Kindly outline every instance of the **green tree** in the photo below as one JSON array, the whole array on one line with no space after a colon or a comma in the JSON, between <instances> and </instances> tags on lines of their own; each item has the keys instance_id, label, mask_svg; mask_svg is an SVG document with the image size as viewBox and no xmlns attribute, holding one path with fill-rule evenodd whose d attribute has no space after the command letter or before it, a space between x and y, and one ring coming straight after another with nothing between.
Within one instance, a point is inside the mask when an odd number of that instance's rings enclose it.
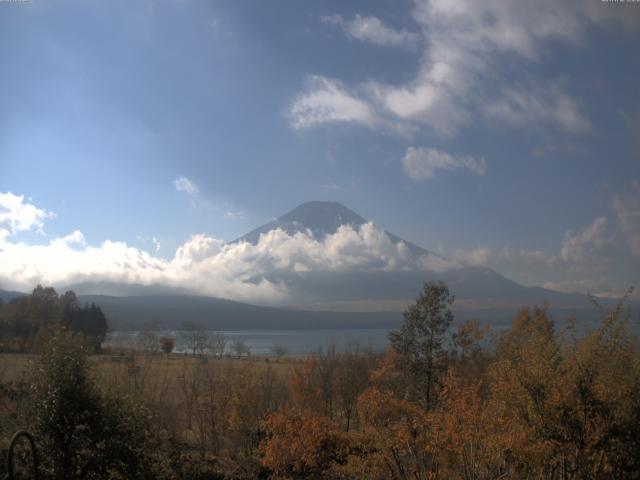
<instances>
[{"instance_id":1,"label":"green tree","mask_svg":"<svg viewBox=\"0 0 640 480\"><path fill-rule=\"evenodd\" d=\"M426 282L414 305L408 307L404 313L404 322L400 329L390 332L388 336L392 347L400 356L402 367L409 378L408 388L410 396L426 407L432 407L434 399L434 391L438 376L442 369L443 343L448 329L453 319L453 315L450 308L454 301L454 296L450 294L448 287L442 282Z\"/></svg>"},{"instance_id":2,"label":"green tree","mask_svg":"<svg viewBox=\"0 0 640 480\"><path fill-rule=\"evenodd\" d=\"M146 473L145 454L145 443L148 430L145 424L145 412L138 412L139 406L125 404L126 400L106 397L101 395L90 372L87 356L89 349L84 338L60 328L52 337L31 370L31 410L30 414L35 432L43 450L44 472L56 479L78 479L143 478Z\"/></svg>"}]
</instances>

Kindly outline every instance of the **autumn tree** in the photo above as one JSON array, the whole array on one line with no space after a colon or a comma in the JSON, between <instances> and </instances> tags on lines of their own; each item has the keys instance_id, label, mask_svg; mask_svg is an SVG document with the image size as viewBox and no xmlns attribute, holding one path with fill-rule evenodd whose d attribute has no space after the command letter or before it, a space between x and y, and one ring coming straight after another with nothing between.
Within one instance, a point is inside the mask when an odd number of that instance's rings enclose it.
<instances>
[{"instance_id":1,"label":"autumn tree","mask_svg":"<svg viewBox=\"0 0 640 480\"><path fill-rule=\"evenodd\" d=\"M364 351L356 345L348 345L344 352L341 353L337 359L337 366L335 378L335 387L336 405L345 431L349 431L357 416L356 408L359 395L369 386L370 382L369 376L375 365L377 358L371 351Z\"/></svg>"},{"instance_id":2,"label":"autumn tree","mask_svg":"<svg viewBox=\"0 0 640 480\"><path fill-rule=\"evenodd\" d=\"M324 405L320 375L320 367L316 355L310 355L302 364L293 370L290 382L290 387L294 404L299 410L307 410L324 413Z\"/></svg>"},{"instance_id":3,"label":"autumn tree","mask_svg":"<svg viewBox=\"0 0 640 480\"><path fill-rule=\"evenodd\" d=\"M168 354L172 352L175 346L175 338L170 336L164 336L160 337L160 344L162 351L166 354Z\"/></svg>"},{"instance_id":4,"label":"autumn tree","mask_svg":"<svg viewBox=\"0 0 640 480\"><path fill-rule=\"evenodd\" d=\"M344 466L336 468L347 478L386 478L396 480L423 480L438 478L439 466L437 456L441 449L440 440L433 427L433 414L414 402L398 398L391 392L372 387L359 396L357 406L359 418L360 430L349 434L351 449Z\"/></svg>"},{"instance_id":5,"label":"autumn tree","mask_svg":"<svg viewBox=\"0 0 640 480\"><path fill-rule=\"evenodd\" d=\"M309 410L279 412L268 416L263 425L266 435L259 447L259 454L263 465L267 467L276 474L276 478L318 478L338 464L343 463L348 451L348 444L346 436L341 432L337 425L327 418Z\"/></svg>"},{"instance_id":6,"label":"autumn tree","mask_svg":"<svg viewBox=\"0 0 640 480\"><path fill-rule=\"evenodd\" d=\"M605 314L600 326L578 338L570 321L568 338L556 332L546 308L524 309L516 316L512 326L500 336L496 346L496 361L488 370L490 396L488 406L496 426L490 438L510 454L513 476L558 479L624 479L638 478L639 465L637 453L640 442L640 351L637 340L627 330L627 318L620 304Z\"/></svg>"},{"instance_id":7,"label":"autumn tree","mask_svg":"<svg viewBox=\"0 0 640 480\"><path fill-rule=\"evenodd\" d=\"M487 334L490 330L488 325L481 327L479 321L475 319L472 319L457 326L455 331L452 336L453 343L462 357L467 357L482 350L482 342Z\"/></svg>"},{"instance_id":8,"label":"autumn tree","mask_svg":"<svg viewBox=\"0 0 640 480\"><path fill-rule=\"evenodd\" d=\"M464 376L450 368L442 380L441 403L440 408L432 414L434 425L434 434L443 440L438 455L440 470L444 478L460 478L464 480L490 480L500 478L514 478L507 475L508 471L506 466L510 456L504 454L513 446L508 437L519 430L508 423L501 423L488 401L481 393L482 374L469 379L468 374Z\"/></svg>"},{"instance_id":9,"label":"autumn tree","mask_svg":"<svg viewBox=\"0 0 640 480\"><path fill-rule=\"evenodd\" d=\"M457 325L452 337L453 345L455 348L455 355L452 356L452 362L457 366L457 373L472 381L479 381L486 369L492 355L483 348L491 331L490 325L481 326L479 321L473 319Z\"/></svg>"},{"instance_id":10,"label":"autumn tree","mask_svg":"<svg viewBox=\"0 0 640 480\"><path fill-rule=\"evenodd\" d=\"M402 356L403 368L411 380L409 384L410 390L409 395L423 405L427 407L432 407L434 403L435 388L438 377L442 370L443 346L447 331L453 319L453 315L450 309L455 297L450 294L448 287L443 282L427 282L415 303L407 308L404 314L404 322L400 329L389 333L389 338L392 348Z\"/></svg>"}]
</instances>

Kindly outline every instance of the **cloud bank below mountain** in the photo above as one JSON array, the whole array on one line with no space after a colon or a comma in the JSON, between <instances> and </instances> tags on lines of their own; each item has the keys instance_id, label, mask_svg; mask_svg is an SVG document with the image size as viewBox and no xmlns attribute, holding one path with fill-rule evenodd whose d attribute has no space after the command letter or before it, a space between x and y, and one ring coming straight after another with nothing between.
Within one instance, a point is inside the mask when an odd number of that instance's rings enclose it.
<instances>
[{"instance_id":1,"label":"cloud bank below mountain","mask_svg":"<svg viewBox=\"0 0 640 480\"><path fill-rule=\"evenodd\" d=\"M166 259L120 241L107 240L97 246L88 245L82 232L77 230L65 236L40 244L28 244L12 239L19 224L21 230L42 229L43 215L33 215L34 211L43 211L24 201L24 197L17 197L18 201L4 208L0 239L0 283L6 288L28 290L38 283L60 286L87 281L96 282L118 282L147 285L158 284L186 288L200 294L246 301L273 303L289 300L289 287L279 278L290 273L321 272L387 272L409 270L441 271L462 266L463 263L447 260L434 254L414 256L404 242L394 243L384 231L372 223L366 223L358 227L344 226L320 240L314 238L311 232L290 234L278 229L262 234L256 245L246 242L229 243L205 234L195 234L175 250L174 258Z\"/></svg>"},{"instance_id":2,"label":"cloud bank below mountain","mask_svg":"<svg viewBox=\"0 0 640 480\"><path fill-rule=\"evenodd\" d=\"M284 227L265 229L253 240L228 243L208 234L193 234L168 257L159 255L157 243L153 252L133 246L124 241L106 240L97 245L89 244L80 229L53 239L46 237L45 222L55 217L54 213L38 207L25 197L7 192L0 195L0 288L28 291L38 283L60 287L86 282L97 283L104 282L134 285L163 285L206 295L263 304L295 303L300 295L307 296L322 283L341 295L357 290L366 292L366 285L355 285L386 273L384 288L389 288L408 272L417 285L426 278L437 279L469 266L492 267L530 285L541 285L554 290L583 293L589 291L604 296L618 296L637 279L637 267L640 256L640 182L635 181L630 187L613 195L610 209L585 227L566 231L555 252L508 247L498 250L478 246L469 250L460 249L440 250L436 254L417 249L352 213L363 222L331 228L327 234L316 234L309 230L288 230ZM483 287L470 272L463 289L470 293L481 291ZM542 278L542 282L526 282L527 275ZM349 213L346 207L327 203L326 207L339 208ZM25 234L31 234L29 243L20 238ZM311 291L303 292L305 284Z\"/></svg>"}]
</instances>

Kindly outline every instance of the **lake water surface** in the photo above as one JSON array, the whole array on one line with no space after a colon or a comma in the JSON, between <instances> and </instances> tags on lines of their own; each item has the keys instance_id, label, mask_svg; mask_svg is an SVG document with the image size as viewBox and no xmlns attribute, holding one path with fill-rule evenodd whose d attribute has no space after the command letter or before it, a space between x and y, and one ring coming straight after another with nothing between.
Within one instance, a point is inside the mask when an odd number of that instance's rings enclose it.
<instances>
[{"instance_id":1,"label":"lake water surface","mask_svg":"<svg viewBox=\"0 0 640 480\"><path fill-rule=\"evenodd\" d=\"M357 346L361 348L370 348L376 351L383 351L388 345L387 335L390 329L376 328L378 329L320 329L298 330L259 330L221 331L227 341L227 353L231 352L231 345L234 341L241 340L249 347L252 355L257 356L274 356L274 347L279 346L285 347L287 356L303 356L333 347L339 352L344 350L347 346ZM132 348L140 348L142 344L142 337L139 332L121 331L115 331L108 334L105 346ZM184 331L176 330L155 331L156 337L169 336L176 338L175 352L182 353L188 351ZM585 322L577 325L578 336L596 328L598 324L593 322ZM492 328L494 333L498 334L510 325L506 324L493 324ZM640 323L634 322L631 326L631 331L636 335L640 335ZM556 332L561 333L565 327L565 322L556 322ZM449 333L453 333L456 327L452 326ZM217 332L209 332L212 336ZM485 340L488 346L489 338Z\"/></svg>"},{"instance_id":2,"label":"lake water surface","mask_svg":"<svg viewBox=\"0 0 640 480\"><path fill-rule=\"evenodd\" d=\"M231 343L237 340L242 340L250 349L252 355L263 356L274 356L274 346L284 346L289 356L303 356L333 347L338 351L342 351L348 346L356 345L361 348L370 348L376 351L383 351L388 342L387 337L388 329L317 329L315 330L264 330L222 331L228 342L226 350L230 350ZM104 346L123 347L135 347L141 345L141 336L139 332L113 331L108 336ZM176 338L176 347L174 351L179 353L187 351L184 331L156 331L157 336L170 336Z\"/></svg>"}]
</instances>

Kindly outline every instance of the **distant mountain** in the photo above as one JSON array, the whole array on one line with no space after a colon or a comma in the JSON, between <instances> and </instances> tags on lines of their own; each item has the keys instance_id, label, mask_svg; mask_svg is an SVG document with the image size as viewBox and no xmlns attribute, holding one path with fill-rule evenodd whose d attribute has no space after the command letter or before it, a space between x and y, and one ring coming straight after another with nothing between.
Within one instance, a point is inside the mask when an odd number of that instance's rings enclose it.
<instances>
[{"instance_id":1,"label":"distant mountain","mask_svg":"<svg viewBox=\"0 0 640 480\"><path fill-rule=\"evenodd\" d=\"M137 330L145 323L153 324L159 329L181 329L185 321L195 321L211 330L248 330L341 329L376 328L397 328L402 322L402 312L410 302L398 302L391 310L371 312L310 310L267 307L209 297L180 295L151 295L124 297L97 295L79 296L80 303L96 303L106 313L111 330ZM480 305L472 308L454 304L453 310L456 324L473 318L496 325L505 324L511 321L517 308L523 305L515 303L489 307ZM600 319L600 313L592 308L581 309L552 306L550 310L553 317L561 324L572 314L578 314L579 325L583 328ZM631 304L638 311L638 301Z\"/></svg>"},{"instance_id":2,"label":"distant mountain","mask_svg":"<svg viewBox=\"0 0 640 480\"><path fill-rule=\"evenodd\" d=\"M322 240L328 235L335 234L340 227L346 225L355 229L368 222L367 220L340 203L325 201L311 201L300 205L289 212L259 227L240 237L233 242L246 241L254 245L258 243L260 235L279 228L291 236L297 233L309 233L317 240ZM385 231L391 241L395 244L401 242L405 243L413 255L436 254Z\"/></svg>"},{"instance_id":3,"label":"distant mountain","mask_svg":"<svg viewBox=\"0 0 640 480\"><path fill-rule=\"evenodd\" d=\"M101 282L84 282L67 285L57 290L61 293L72 289L78 295L96 295L119 296L142 296L165 295L194 295L195 292L185 288L174 287L154 284L153 285L131 284L116 282L99 281Z\"/></svg>"},{"instance_id":4,"label":"distant mountain","mask_svg":"<svg viewBox=\"0 0 640 480\"><path fill-rule=\"evenodd\" d=\"M341 225L348 225L356 228L368 222L365 219L346 207L336 202L312 201L298 206L286 214L279 217L237 239L236 242L244 240L255 245L259 240L260 235L279 228L291 235L301 232L311 232L315 239L320 239L329 234L334 234Z\"/></svg>"},{"instance_id":5,"label":"distant mountain","mask_svg":"<svg viewBox=\"0 0 640 480\"><path fill-rule=\"evenodd\" d=\"M270 281L286 283L297 307L305 308L308 304L317 308L338 302L345 306L351 301L362 309L367 302L375 309L374 305L381 300L398 300L409 301L415 297L424 282L430 280L440 280L446 282L458 299L466 299L465 305L484 305L486 309L493 306L541 304L547 301L562 308L591 308L586 295L560 293L538 287L525 287L490 268L482 266L460 266L439 272L420 269L383 272L291 272L270 277ZM336 232L344 224L357 229L368 221L342 204L334 202L310 201L235 240L257 244L261 234L279 228L291 235L298 233L310 233L317 241ZM426 255L445 260L435 253L385 231L392 244L403 242L416 258Z\"/></svg>"},{"instance_id":6,"label":"distant mountain","mask_svg":"<svg viewBox=\"0 0 640 480\"><path fill-rule=\"evenodd\" d=\"M0 289L0 298L3 302L7 303L16 298L23 297L21 296L26 296L26 293L19 292L15 291L9 291Z\"/></svg>"},{"instance_id":7,"label":"distant mountain","mask_svg":"<svg viewBox=\"0 0 640 480\"><path fill-rule=\"evenodd\" d=\"M331 312L317 311L313 312L281 308L266 307L210 297L179 295L151 295L124 297L97 295L79 296L81 303L94 303L100 306L107 316L111 328L115 330L123 329L127 330L138 329L145 323L154 324L160 329L181 329L184 321L195 321L209 329L216 330L271 329L389 328L400 324L401 316L398 312Z\"/></svg>"}]
</instances>

